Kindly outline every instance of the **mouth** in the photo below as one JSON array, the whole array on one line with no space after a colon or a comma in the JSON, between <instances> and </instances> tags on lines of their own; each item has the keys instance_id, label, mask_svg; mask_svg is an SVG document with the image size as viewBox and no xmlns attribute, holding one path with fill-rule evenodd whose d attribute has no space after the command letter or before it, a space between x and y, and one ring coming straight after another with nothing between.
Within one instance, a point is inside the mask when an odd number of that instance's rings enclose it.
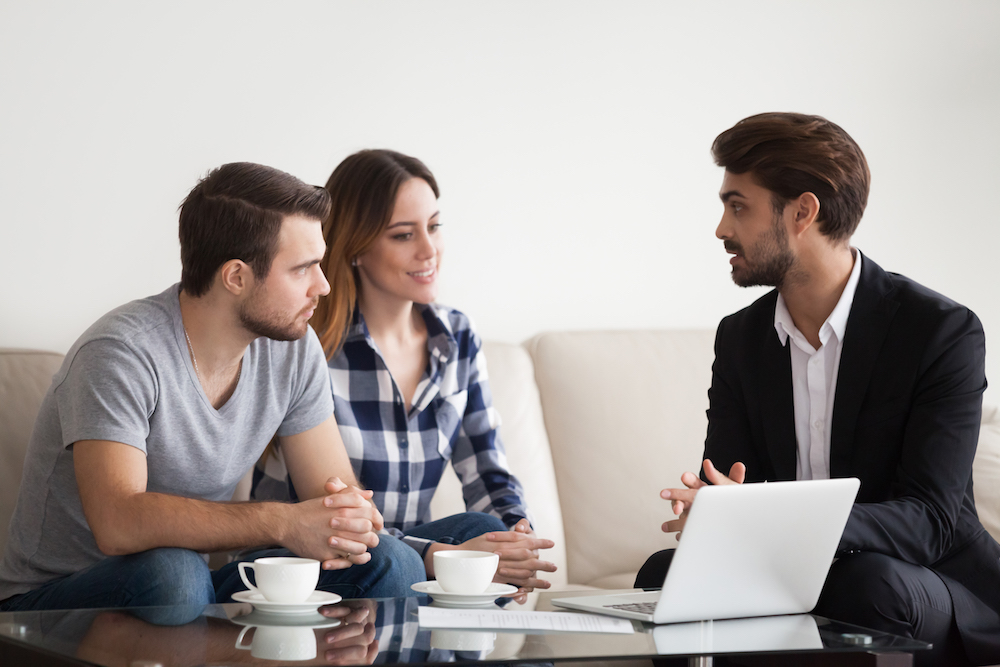
<instances>
[{"instance_id":1,"label":"mouth","mask_svg":"<svg viewBox=\"0 0 1000 667\"><path fill-rule=\"evenodd\" d=\"M415 272L408 272L408 275L418 279L424 279L431 278L436 272L436 267L432 267L423 271Z\"/></svg>"},{"instance_id":2,"label":"mouth","mask_svg":"<svg viewBox=\"0 0 1000 667\"><path fill-rule=\"evenodd\" d=\"M724 248L727 253L733 255L729 263L734 265L737 261L742 259L743 257L742 247L738 244L727 241L724 244Z\"/></svg>"}]
</instances>

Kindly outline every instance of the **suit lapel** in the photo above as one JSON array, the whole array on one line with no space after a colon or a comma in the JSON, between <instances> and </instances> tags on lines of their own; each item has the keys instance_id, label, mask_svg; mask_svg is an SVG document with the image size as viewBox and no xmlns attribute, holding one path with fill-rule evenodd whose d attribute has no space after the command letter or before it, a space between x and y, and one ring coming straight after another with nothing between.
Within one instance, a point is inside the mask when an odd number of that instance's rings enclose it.
<instances>
[{"instance_id":1,"label":"suit lapel","mask_svg":"<svg viewBox=\"0 0 1000 667\"><path fill-rule=\"evenodd\" d=\"M862 265L862 271L848 320L841 355L834 405L831 438L831 477L848 476L853 453L857 420L873 373L892 320L899 304L890 298L893 287L888 275L876 264L865 255Z\"/></svg>"},{"instance_id":2,"label":"suit lapel","mask_svg":"<svg viewBox=\"0 0 1000 667\"><path fill-rule=\"evenodd\" d=\"M790 353L788 346L782 346L773 325L774 310L771 306L768 321L763 323L764 335L760 342L760 362L757 375L765 442L776 480L794 480L796 476L796 443Z\"/></svg>"}]
</instances>

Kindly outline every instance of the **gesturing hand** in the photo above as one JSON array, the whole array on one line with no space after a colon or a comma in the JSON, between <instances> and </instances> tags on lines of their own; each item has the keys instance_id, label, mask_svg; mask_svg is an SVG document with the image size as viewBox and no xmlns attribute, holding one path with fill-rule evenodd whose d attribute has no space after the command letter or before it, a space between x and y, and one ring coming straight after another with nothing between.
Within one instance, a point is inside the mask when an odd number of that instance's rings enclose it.
<instances>
[{"instance_id":1,"label":"gesturing hand","mask_svg":"<svg viewBox=\"0 0 1000 667\"><path fill-rule=\"evenodd\" d=\"M664 532L677 532L677 539L680 540L680 533L683 529L692 503L698 490L708 485L692 472L684 472L680 478L686 488L682 489L670 488L661 491L661 498L670 500L672 510L678 518L663 523L660 529ZM746 466L740 462L734 463L727 477L717 470L709 459L704 459L703 466L706 477L712 485L735 484L742 484L746 475Z\"/></svg>"}]
</instances>

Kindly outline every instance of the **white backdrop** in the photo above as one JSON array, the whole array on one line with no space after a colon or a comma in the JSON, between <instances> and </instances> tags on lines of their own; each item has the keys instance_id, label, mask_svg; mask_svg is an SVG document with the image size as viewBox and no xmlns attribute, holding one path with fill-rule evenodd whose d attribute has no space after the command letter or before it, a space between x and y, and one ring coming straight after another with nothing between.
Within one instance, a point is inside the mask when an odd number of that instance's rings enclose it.
<instances>
[{"instance_id":1,"label":"white backdrop","mask_svg":"<svg viewBox=\"0 0 1000 667\"><path fill-rule=\"evenodd\" d=\"M269 164L321 185L342 157L364 147L389 147L423 158L439 178L447 243L442 301L470 313L485 338L517 342L543 330L708 327L763 293L733 287L721 243L712 236L722 208L716 197L722 176L708 155L712 138L741 118L765 110L793 110L824 115L846 128L865 150L874 176L870 204L854 243L885 268L906 274L970 306L981 316L991 342L1000 334L992 255L1000 249L996 199L1000 176L1000 3L995 0L798 2L526 1L346 2L66 2L3 0L0 14L0 345L66 350L91 321L121 302L160 291L180 277L175 208L200 176L219 164L243 159ZM991 354L989 375L1000 382L1000 362Z\"/></svg>"}]
</instances>

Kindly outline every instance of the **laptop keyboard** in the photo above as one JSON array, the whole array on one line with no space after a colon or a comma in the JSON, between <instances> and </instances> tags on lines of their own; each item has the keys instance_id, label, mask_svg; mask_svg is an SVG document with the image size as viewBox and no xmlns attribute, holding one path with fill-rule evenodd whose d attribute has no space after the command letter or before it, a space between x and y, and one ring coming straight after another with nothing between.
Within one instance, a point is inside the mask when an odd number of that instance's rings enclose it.
<instances>
[{"instance_id":1,"label":"laptop keyboard","mask_svg":"<svg viewBox=\"0 0 1000 667\"><path fill-rule=\"evenodd\" d=\"M604 607L626 611L647 614L654 614L657 602L645 602L643 603L629 603L606 605Z\"/></svg>"}]
</instances>

